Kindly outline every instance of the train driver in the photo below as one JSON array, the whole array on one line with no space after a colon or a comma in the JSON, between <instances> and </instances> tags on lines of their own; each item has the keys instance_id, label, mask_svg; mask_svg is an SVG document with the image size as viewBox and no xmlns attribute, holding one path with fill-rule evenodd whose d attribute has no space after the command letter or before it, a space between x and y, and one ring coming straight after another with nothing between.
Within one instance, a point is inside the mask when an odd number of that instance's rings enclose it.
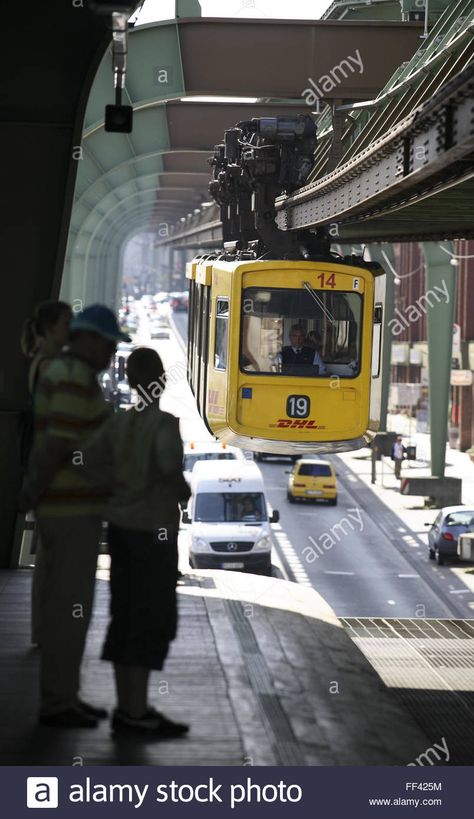
<instances>
[{"instance_id":1,"label":"train driver","mask_svg":"<svg viewBox=\"0 0 474 819\"><path fill-rule=\"evenodd\" d=\"M326 372L326 368L317 349L307 344L306 329L300 324L295 324L291 326L289 336L290 344L284 346L278 356L281 367L281 373L285 375L304 375L309 376L322 374Z\"/></svg>"}]
</instances>

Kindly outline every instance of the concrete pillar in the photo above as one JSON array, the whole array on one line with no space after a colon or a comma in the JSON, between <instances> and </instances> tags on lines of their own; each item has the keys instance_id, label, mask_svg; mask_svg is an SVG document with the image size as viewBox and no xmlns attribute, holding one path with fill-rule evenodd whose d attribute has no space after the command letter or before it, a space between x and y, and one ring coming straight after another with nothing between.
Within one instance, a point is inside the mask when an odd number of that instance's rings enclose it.
<instances>
[{"instance_id":1,"label":"concrete pillar","mask_svg":"<svg viewBox=\"0 0 474 819\"><path fill-rule=\"evenodd\" d=\"M167 245L159 248L160 253L159 272L160 289L167 291L173 290L170 284L171 280L172 262L173 257L172 248Z\"/></svg>"},{"instance_id":2,"label":"concrete pillar","mask_svg":"<svg viewBox=\"0 0 474 819\"><path fill-rule=\"evenodd\" d=\"M452 343L456 290L456 270L449 262L454 252L453 242L427 242L422 244L425 259L426 273L426 300L423 308L426 312L428 333L429 387L430 432L431 446L431 475L439 477L444 477L446 449L452 349Z\"/></svg>"}]
</instances>

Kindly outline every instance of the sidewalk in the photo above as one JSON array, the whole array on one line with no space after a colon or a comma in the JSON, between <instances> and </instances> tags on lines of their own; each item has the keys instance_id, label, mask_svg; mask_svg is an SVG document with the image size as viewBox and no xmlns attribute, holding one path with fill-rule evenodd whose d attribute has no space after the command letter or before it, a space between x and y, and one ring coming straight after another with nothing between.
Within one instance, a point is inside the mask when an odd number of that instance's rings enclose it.
<instances>
[{"instance_id":1,"label":"sidewalk","mask_svg":"<svg viewBox=\"0 0 474 819\"><path fill-rule=\"evenodd\" d=\"M393 513L399 521L399 526L390 526L392 539L417 561L427 562L428 525L434 521L439 510L424 507L425 496L401 495L400 482L395 478L393 462L387 456L376 462L376 484L371 484L371 449L365 448L357 451L342 453L337 456L349 471L345 477L355 485L358 480ZM403 461L401 477L430 476L430 442L428 434L410 432L410 419L400 415L388 415L388 429L403 434L405 444L415 444L417 448L417 461ZM431 564L432 571L446 580L451 595L464 595L463 588L471 593L462 598L466 606L460 617L473 616L469 611L474 612L474 573L472 565L468 563L452 564L444 571ZM474 510L474 465L467 454L446 446L446 476L462 478L462 502Z\"/></svg>"},{"instance_id":2,"label":"sidewalk","mask_svg":"<svg viewBox=\"0 0 474 819\"><path fill-rule=\"evenodd\" d=\"M401 518L405 525L421 538L423 542L427 543L425 523L435 520L437 510L424 507L425 496L402 495L400 491L400 482L395 478L393 461L388 457L383 457L376 465L376 484L371 484L371 449L365 448L359 450L338 454L341 461L393 512ZM410 433L409 427L410 419L400 415L388 415L388 430L402 433L404 445L415 444L417 449L417 461L403 461L402 478L430 476L430 442L428 433ZM446 447L446 476L461 478L463 483L463 503L474 508L474 465L467 454Z\"/></svg>"},{"instance_id":3,"label":"sidewalk","mask_svg":"<svg viewBox=\"0 0 474 819\"><path fill-rule=\"evenodd\" d=\"M37 653L29 646L29 570L0 572L0 764L93 764L213 765L407 765L431 743L380 679L322 598L313 590L283 580L219 571L190 571L179 588L180 629L164 671L155 673L154 704L172 717L191 723L189 738L155 743L112 738L108 722L93 730L56 731L36 725ZM110 707L114 700L111 667L98 659L107 621L108 581L98 578L95 610L84 667L84 698Z\"/></svg>"},{"instance_id":4,"label":"sidewalk","mask_svg":"<svg viewBox=\"0 0 474 819\"><path fill-rule=\"evenodd\" d=\"M431 474L430 467L431 456L430 449L430 438L429 434L414 432L416 421L403 415L388 414L387 423L388 430L397 432L403 436L405 445L409 443L415 444L417 448L417 462L404 462L402 474L408 477L412 474L420 477ZM467 453L451 448L446 444L446 477L452 477L461 478L463 482L463 489L462 498L465 505L474 505L474 464Z\"/></svg>"}]
</instances>

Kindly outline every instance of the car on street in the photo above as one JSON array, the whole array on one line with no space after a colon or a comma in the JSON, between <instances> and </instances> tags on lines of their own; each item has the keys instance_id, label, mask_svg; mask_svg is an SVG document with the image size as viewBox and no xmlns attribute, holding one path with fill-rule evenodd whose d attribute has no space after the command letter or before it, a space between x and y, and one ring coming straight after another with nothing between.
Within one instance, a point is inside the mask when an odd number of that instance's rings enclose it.
<instances>
[{"instance_id":1,"label":"car on street","mask_svg":"<svg viewBox=\"0 0 474 819\"><path fill-rule=\"evenodd\" d=\"M298 500L310 500L314 501L325 500L333 505L337 505L337 485L336 474L333 465L327 461L305 458L297 460L289 475L287 491L287 499L291 504Z\"/></svg>"},{"instance_id":2,"label":"car on street","mask_svg":"<svg viewBox=\"0 0 474 819\"><path fill-rule=\"evenodd\" d=\"M178 312L186 312L188 309L188 305L189 297L187 291L180 292L170 293L170 306L173 311Z\"/></svg>"},{"instance_id":3,"label":"car on street","mask_svg":"<svg viewBox=\"0 0 474 819\"><path fill-rule=\"evenodd\" d=\"M191 483L191 477L195 464L202 461L225 461L232 460L245 461L246 459L243 451L236 447L230 446L218 441L190 441L184 445L183 472L184 476L188 483Z\"/></svg>"},{"instance_id":4,"label":"car on street","mask_svg":"<svg viewBox=\"0 0 474 819\"><path fill-rule=\"evenodd\" d=\"M272 571L272 536L270 524L279 522L279 514L276 509L269 515L262 474L256 464L251 461L237 463L212 461L198 463L193 471L191 485L191 497L187 511L183 513L183 523L188 524L189 559L191 567L201 569L212 568L228 570L248 571L270 575Z\"/></svg>"},{"instance_id":5,"label":"car on street","mask_svg":"<svg viewBox=\"0 0 474 819\"><path fill-rule=\"evenodd\" d=\"M150 323L150 334L151 338L163 339L167 339L170 337L170 333L168 324L163 321L159 319L153 319Z\"/></svg>"},{"instance_id":6,"label":"car on street","mask_svg":"<svg viewBox=\"0 0 474 819\"><path fill-rule=\"evenodd\" d=\"M429 526L428 537L429 559L435 559L438 565L442 565L448 560L457 560L458 556L457 547L459 535L469 532L474 532L474 508L459 505L441 508L433 523L424 523Z\"/></svg>"}]
</instances>

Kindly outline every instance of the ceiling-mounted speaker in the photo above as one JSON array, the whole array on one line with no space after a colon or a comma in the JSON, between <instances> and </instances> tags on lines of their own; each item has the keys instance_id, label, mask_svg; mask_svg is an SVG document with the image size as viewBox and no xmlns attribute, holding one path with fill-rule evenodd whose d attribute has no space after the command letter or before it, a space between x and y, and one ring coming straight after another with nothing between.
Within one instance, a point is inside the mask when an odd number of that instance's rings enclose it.
<instances>
[{"instance_id":1,"label":"ceiling-mounted speaker","mask_svg":"<svg viewBox=\"0 0 474 819\"><path fill-rule=\"evenodd\" d=\"M131 133L133 129L133 107L122 105L107 105L105 109L105 132Z\"/></svg>"}]
</instances>

